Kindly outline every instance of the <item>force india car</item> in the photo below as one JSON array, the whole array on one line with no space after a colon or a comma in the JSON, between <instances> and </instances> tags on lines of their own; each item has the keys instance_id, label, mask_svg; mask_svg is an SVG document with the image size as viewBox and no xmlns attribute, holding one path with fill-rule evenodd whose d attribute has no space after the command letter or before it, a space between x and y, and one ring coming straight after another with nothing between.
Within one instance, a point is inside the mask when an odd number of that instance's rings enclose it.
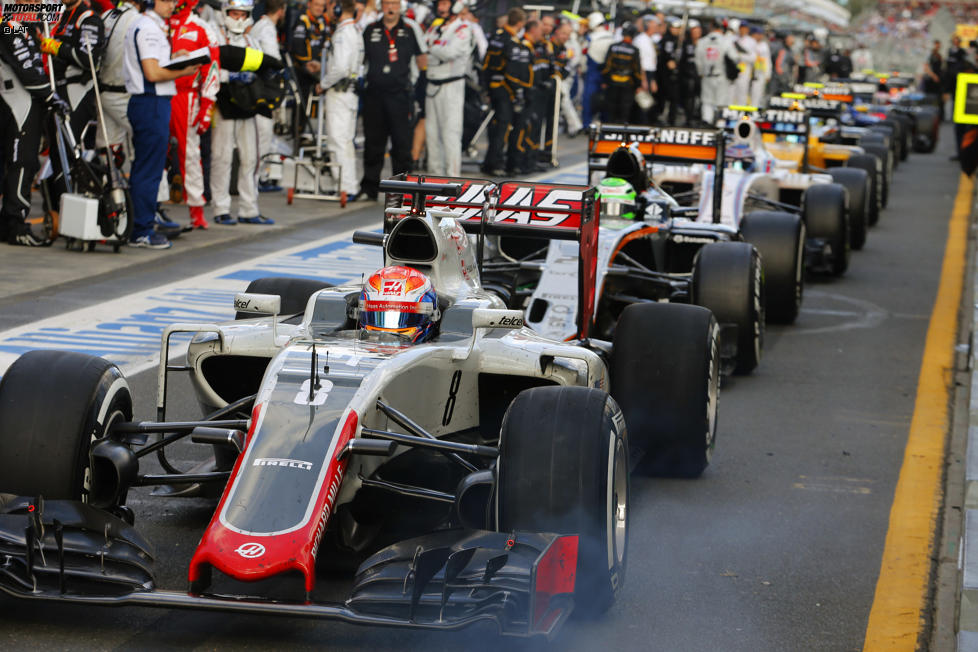
<instances>
[{"instance_id":1,"label":"force india car","mask_svg":"<svg viewBox=\"0 0 978 652\"><path fill-rule=\"evenodd\" d=\"M504 202L459 196L463 187L385 181L381 186L398 206L408 194L412 207L388 210L389 232L358 234L356 241L383 245L385 264L424 272L437 292L433 337L422 343L357 327L365 287L389 295L391 310L401 310L404 285L354 285L314 291L297 315L283 315L280 308L308 290L281 280L285 295L244 293L234 298L238 313L263 316L219 324L174 324L162 337L156 422L133 422L130 387L118 368L103 359L70 352L36 351L21 356L0 381L0 591L17 598L95 605L154 606L313 617L370 625L452 629L483 621L494 622L505 635L550 635L572 612L600 612L614 603L626 575L630 458L650 470L697 477L708 464L714 445L718 389L718 326L708 310L694 305L642 304L624 309L610 343L590 337L598 240L594 190L581 186L503 185ZM566 343L542 336L480 283L478 267L486 237L559 239L573 243L580 282L573 291L578 332ZM219 502L190 559L187 590L163 590L156 585L153 548L137 530L125 499L131 487L197 484L223 486ZM178 370L188 373L207 416L199 421L166 421L167 379ZM327 601L316 569L352 553L359 563L342 602ZM165 456L166 447L188 436L216 453L209 469L182 474ZM194 333L185 365L167 363L171 336L183 332ZM475 211L425 209L425 194L454 198ZM157 454L166 474L147 474L139 464L147 454ZM471 246L468 232L479 233L479 248Z\"/></svg>"},{"instance_id":2,"label":"force india car","mask_svg":"<svg viewBox=\"0 0 978 652\"><path fill-rule=\"evenodd\" d=\"M762 110L747 106L731 106L722 110L718 124L726 129L732 141L727 147L727 161L734 165L771 174L779 185L779 203L793 207L801 205L801 197L815 185L836 184L844 188L847 198L850 247L855 250L863 249L867 235L869 203L873 198L868 173L863 169L848 166L828 169L821 173L814 172L808 165L809 115L804 111L770 109ZM807 215L808 225L811 231L829 234L842 225L830 223L818 226L811 224L811 219L836 218L835 213L827 213ZM774 151L791 154L782 158L775 156ZM875 165L875 161L867 160L867 165Z\"/></svg>"},{"instance_id":3,"label":"force india car","mask_svg":"<svg viewBox=\"0 0 978 652\"><path fill-rule=\"evenodd\" d=\"M655 294L657 283L644 283L644 275L625 269L608 274L613 284L602 289L600 301L611 307L626 300L689 300L712 309L721 323L737 324L737 367L745 371L751 360L743 358L758 347L759 329L746 328L755 316L739 306L760 287L763 297L761 301L768 322L792 323L797 316L802 299L805 226L798 215L777 210L754 210L735 221L728 218L731 199L726 180L724 136L722 130L685 128L654 128L604 124L592 126L588 158L589 184L598 173L607 178L623 179L636 190L638 202L635 213L644 223L635 233L645 233L645 241L632 246L627 233L621 240L625 247L609 246L614 255L609 258L609 266L644 267L660 277L660 283L680 288L692 281L692 290L665 297ZM706 247L715 243L749 243L761 258L762 282L743 285L744 273L733 271L733 260L720 265L715 257L739 250L738 259L746 259L749 249L742 246ZM709 168L710 183L718 190L696 206L682 205L680 201L698 193L694 183L660 186L660 174L671 180L686 173L691 165ZM726 282L712 278L713 271L726 273ZM617 237L609 232L610 243L616 243ZM765 187L774 201L774 188ZM758 345L751 349L749 335Z\"/></svg>"}]
</instances>

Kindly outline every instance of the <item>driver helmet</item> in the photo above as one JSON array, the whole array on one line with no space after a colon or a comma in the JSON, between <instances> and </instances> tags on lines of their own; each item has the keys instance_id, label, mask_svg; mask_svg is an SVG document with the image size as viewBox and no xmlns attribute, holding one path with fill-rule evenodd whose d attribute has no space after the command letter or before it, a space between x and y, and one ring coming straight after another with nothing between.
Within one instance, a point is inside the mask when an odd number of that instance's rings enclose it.
<instances>
[{"instance_id":1,"label":"driver helmet","mask_svg":"<svg viewBox=\"0 0 978 652\"><path fill-rule=\"evenodd\" d=\"M756 155L748 142L738 142L736 143L727 143L725 150L725 157L734 169L740 169L748 172L753 171Z\"/></svg>"},{"instance_id":2,"label":"driver helmet","mask_svg":"<svg viewBox=\"0 0 978 652\"><path fill-rule=\"evenodd\" d=\"M424 342L433 336L436 324L440 316L437 297L430 279L419 271L405 266L388 266L371 275L364 285L359 301L358 326L367 331L395 333L414 343Z\"/></svg>"},{"instance_id":3,"label":"driver helmet","mask_svg":"<svg viewBox=\"0 0 978 652\"><path fill-rule=\"evenodd\" d=\"M600 214L602 218L612 218L635 219L636 192L632 185L624 179L616 177L604 178L599 184L598 189L600 204Z\"/></svg>"},{"instance_id":4,"label":"driver helmet","mask_svg":"<svg viewBox=\"0 0 978 652\"><path fill-rule=\"evenodd\" d=\"M253 0L225 0L223 7L224 19L225 26L230 33L237 34L243 34L253 23L251 16L254 6ZM244 18L237 18L233 19L228 16L228 12L234 10L247 12L248 17Z\"/></svg>"}]
</instances>

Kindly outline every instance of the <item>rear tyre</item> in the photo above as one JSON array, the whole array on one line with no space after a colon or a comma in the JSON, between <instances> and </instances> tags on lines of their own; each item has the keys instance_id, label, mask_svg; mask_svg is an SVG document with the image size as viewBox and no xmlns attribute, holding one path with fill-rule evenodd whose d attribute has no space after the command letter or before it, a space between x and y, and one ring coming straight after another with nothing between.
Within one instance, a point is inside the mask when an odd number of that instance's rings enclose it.
<instances>
[{"instance_id":1,"label":"rear tyre","mask_svg":"<svg viewBox=\"0 0 978 652\"><path fill-rule=\"evenodd\" d=\"M750 374L761 360L764 331L764 303L763 282L760 257L753 245L743 242L719 242L705 245L698 252L693 264L692 303L710 309L719 324L734 324L737 329L737 349L735 374Z\"/></svg>"},{"instance_id":2,"label":"rear tyre","mask_svg":"<svg viewBox=\"0 0 978 652\"><path fill-rule=\"evenodd\" d=\"M806 190L803 202L803 216L806 223L808 237L824 239L831 247L830 271L833 276L841 276L848 268L850 253L849 226L845 202L845 189L837 183L813 185Z\"/></svg>"},{"instance_id":3,"label":"rear tyre","mask_svg":"<svg viewBox=\"0 0 978 652\"><path fill-rule=\"evenodd\" d=\"M870 199L868 174L864 170L843 167L830 169L829 173L835 182L845 188L848 198L850 247L854 250L860 250L864 247L867 236L869 204Z\"/></svg>"},{"instance_id":4,"label":"rear tyre","mask_svg":"<svg viewBox=\"0 0 978 652\"><path fill-rule=\"evenodd\" d=\"M877 157L882 162L881 193L881 206L885 208L888 204L889 190L892 182L893 166L892 157L889 149L880 145L861 145L866 153Z\"/></svg>"},{"instance_id":5,"label":"rear tyre","mask_svg":"<svg viewBox=\"0 0 978 652\"><path fill-rule=\"evenodd\" d=\"M803 293L804 242L806 235L805 225L799 215L790 213L773 211L754 211L745 216L740 223L740 233L744 240L754 245L760 256L764 282L766 320L770 323L790 324L794 322L799 312Z\"/></svg>"},{"instance_id":6,"label":"rear tyre","mask_svg":"<svg viewBox=\"0 0 978 652\"><path fill-rule=\"evenodd\" d=\"M899 156L901 160L906 160L912 147L915 125L913 119L908 115L901 113L892 113L889 119L897 121L901 125L902 131L902 137L900 143L900 147Z\"/></svg>"},{"instance_id":7,"label":"rear tyre","mask_svg":"<svg viewBox=\"0 0 978 652\"><path fill-rule=\"evenodd\" d=\"M916 122L916 133L914 143L914 151L925 153L930 153L934 151L936 147L938 138L940 119L938 109L931 107L922 107L913 115Z\"/></svg>"},{"instance_id":8,"label":"rear tyre","mask_svg":"<svg viewBox=\"0 0 978 652\"><path fill-rule=\"evenodd\" d=\"M629 477L628 442L624 417L616 402L604 391L583 387L540 387L526 390L517 395L506 412L500 434L496 495L499 531L510 532L518 530L580 535L575 590L575 613L592 614L603 613L615 602L623 584L627 555Z\"/></svg>"},{"instance_id":9,"label":"rear tyre","mask_svg":"<svg viewBox=\"0 0 978 652\"><path fill-rule=\"evenodd\" d=\"M865 170L869 179L869 193L867 219L867 225L872 226L878 223L882 209L882 200L881 191L883 180L883 170L881 161L876 157L870 154L856 154L849 158L846 167Z\"/></svg>"},{"instance_id":10,"label":"rear tyre","mask_svg":"<svg viewBox=\"0 0 978 652\"><path fill-rule=\"evenodd\" d=\"M304 314L309 299L316 291L334 286L329 283L312 279L284 277L266 277L253 280L249 285L246 292L251 293L277 295L281 297L281 315L287 315ZM236 320L262 317L262 314L237 312L235 318Z\"/></svg>"},{"instance_id":11,"label":"rear tyre","mask_svg":"<svg viewBox=\"0 0 978 652\"><path fill-rule=\"evenodd\" d=\"M704 307L678 304L646 303L630 305L623 311L616 326L610 368L612 395L624 413L633 454L645 453L641 468L647 473L676 477L699 477L710 462L715 442L719 380L719 327L711 312Z\"/></svg>"},{"instance_id":12,"label":"rear tyre","mask_svg":"<svg viewBox=\"0 0 978 652\"><path fill-rule=\"evenodd\" d=\"M132 398L128 384L118 367L104 359L79 353L58 351L32 351L24 354L13 363L0 381L0 493L88 502L91 485L91 465L89 453L92 442L105 436L114 423L132 420Z\"/></svg>"}]
</instances>

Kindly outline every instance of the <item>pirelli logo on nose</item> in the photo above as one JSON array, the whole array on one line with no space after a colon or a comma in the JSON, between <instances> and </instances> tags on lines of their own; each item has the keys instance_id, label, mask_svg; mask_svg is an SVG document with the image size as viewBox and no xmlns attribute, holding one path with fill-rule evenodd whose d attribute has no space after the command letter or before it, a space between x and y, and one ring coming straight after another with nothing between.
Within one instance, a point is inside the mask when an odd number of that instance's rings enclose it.
<instances>
[{"instance_id":1,"label":"pirelli logo on nose","mask_svg":"<svg viewBox=\"0 0 978 652\"><path fill-rule=\"evenodd\" d=\"M253 466L270 466L296 468L302 470L311 470L313 465L309 462L300 460L281 458L258 458L254 461Z\"/></svg>"}]
</instances>

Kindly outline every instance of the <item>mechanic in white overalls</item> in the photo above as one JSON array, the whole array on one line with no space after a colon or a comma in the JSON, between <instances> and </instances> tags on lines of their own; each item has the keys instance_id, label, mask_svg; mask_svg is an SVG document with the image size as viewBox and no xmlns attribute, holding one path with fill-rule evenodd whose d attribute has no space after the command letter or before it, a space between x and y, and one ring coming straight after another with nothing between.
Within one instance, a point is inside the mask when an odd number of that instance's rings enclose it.
<instances>
[{"instance_id":1,"label":"mechanic in white overalls","mask_svg":"<svg viewBox=\"0 0 978 652\"><path fill-rule=\"evenodd\" d=\"M724 56L728 53L729 45L727 38L723 32L723 26L718 20L714 19L711 25L709 34L699 40L696 46L696 67L701 79L701 102L702 118L708 125L713 125L717 106L729 105L730 83L725 75Z\"/></svg>"},{"instance_id":2,"label":"mechanic in white overalls","mask_svg":"<svg viewBox=\"0 0 978 652\"><path fill-rule=\"evenodd\" d=\"M330 160L340 168L340 194L342 203L357 193L359 186L359 177L356 171L354 139L356 133L358 102L356 91L362 71L364 52L363 35L355 20L356 6L354 0L340 0L341 14L336 29L328 46L328 56L326 69L320 85L325 89L325 116Z\"/></svg>"},{"instance_id":3,"label":"mechanic in white overalls","mask_svg":"<svg viewBox=\"0 0 978 652\"><path fill-rule=\"evenodd\" d=\"M731 51L731 55L738 64L739 74L733 84L731 96L731 103L737 105L745 105L749 103L751 83L753 79L757 45L756 40L750 36L751 25L746 22L741 22L738 27L739 36L734 42L734 46Z\"/></svg>"},{"instance_id":4,"label":"mechanic in white overalls","mask_svg":"<svg viewBox=\"0 0 978 652\"><path fill-rule=\"evenodd\" d=\"M458 17L465 5L464 0L438 0L436 6L437 17L425 35L428 48L428 59L425 113L425 123L428 170L431 174L459 176L461 164L462 127L464 113L465 77L469 67L473 48L473 31L469 23Z\"/></svg>"},{"instance_id":5,"label":"mechanic in white overalls","mask_svg":"<svg viewBox=\"0 0 978 652\"><path fill-rule=\"evenodd\" d=\"M126 90L123 69L123 61L125 40L129 27L140 17L138 3L132 0L124 0L115 7L104 12L101 16L105 32L106 42L98 74L100 85L101 99L109 145L118 162L132 158L131 129L127 115L130 94ZM96 145L100 147L105 146L105 139L99 128L96 137Z\"/></svg>"},{"instance_id":6,"label":"mechanic in white overalls","mask_svg":"<svg viewBox=\"0 0 978 652\"><path fill-rule=\"evenodd\" d=\"M265 0L265 12L254 24L248 33L257 43L264 54L277 59L282 59L278 41L278 25L283 21L286 9L284 0ZM274 127L274 122L272 118L256 114L255 119L258 127L259 143L258 155L261 172L259 176L259 190L264 191L282 190L273 181L261 181L267 178L266 166L263 162L265 156L273 153Z\"/></svg>"},{"instance_id":7,"label":"mechanic in white overalls","mask_svg":"<svg viewBox=\"0 0 978 652\"><path fill-rule=\"evenodd\" d=\"M255 72L230 73L221 69L221 88L212 124L212 156L210 184L215 223L229 225L236 223L230 214L231 203L230 186L233 152L237 147L239 160L237 180L238 200L238 222L253 224L273 224L274 220L260 215L258 203L257 181L259 137L255 111L235 106L229 101L231 84L247 84L255 82ZM259 45L247 32L253 23L251 16L253 8L252 0L227 0L223 7L223 25L218 27L217 45L232 45L259 49Z\"/></svg>"},{"instance_id":8,"label":"mechanic in white overalls","mask_svg":"<svg viewBox=\"0 0 978 652\"><path fill-rule=\"evenodd\" d=\"M771 53L768 41L761 26L753 25L749 31L756 42L756 51L754 67L754 76L751 86L750 100L752 105L760 107L766 106L767 100L767 89L772 73Z\"/></svg>"}]
</instances>

